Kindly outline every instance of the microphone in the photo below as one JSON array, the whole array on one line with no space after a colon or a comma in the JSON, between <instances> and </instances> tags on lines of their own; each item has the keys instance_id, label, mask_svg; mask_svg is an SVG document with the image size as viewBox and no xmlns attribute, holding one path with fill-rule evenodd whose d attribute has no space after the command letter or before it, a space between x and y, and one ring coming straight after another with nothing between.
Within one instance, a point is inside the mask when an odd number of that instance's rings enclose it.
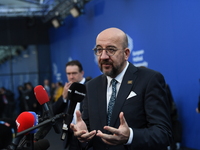
<instances>
[{"instance_id":1,"label":"microphone","mask_svg":"<svg viewBox=\"0 0 200 150\"><path fill-rule=\"evenodd\" d=\"M47 114L48 116L46 117L50 118L53 118L54 114L52 110L49 106L49 99L48 94L45 89L42 85L39 85L34 88L34 93L36 97L36 98L40 105L43 105L44 110ZM54 129L57 134L61 133L60 132L59 126L54 122L53 125Z\"/></svg>"},{"instance_id":2,"label":"microphone","mask_svg":"<svg viewBox=\"0 0 200 150\"><path fill-rule=\"evenodd\" d=\"M48 140L46 139L42 139L34 143L34 150L47 150L50 146L50 144Z\"/></svg>"},{"instance_id":3,"label":"microphone","mask_svg":"<svg viewBox=\"0 0 200 150\"><path fill-rule=\"evenodd\" d=\"M18 133L19 133L29 128L33 127L35 122L36 122L36 119L32 113L33 112L29 113L31 112L23 112L16 118L17 132ZM16 150L16 149L24 135L19 135L21 136L16 136L12 141L11 145L8 146L8 149L11 150ZM27 132L26 136L28 134Z\"/></svg>"},{"instance_id":4,"label":"microphone","mask_svg":"<svg viewBox=\"0 0 200 150\"><path fill-rule=\"evenodd\" d=\"M45 113L43 114L47 114L47 118L52 118L54 117L54 113L52 111L51 107L49 107L49 98L47 93L44 87L40 85L39 85L34 88L34 93L36 97L36 98L40 105L44 105L43 106ZM42 126L34 136L34 138L37 142L40 139L42 139L47 135L50 130L51 130L52 126L48 124L47 124L43 126ZM58 125L59 124L56 124L54 119L52 119L54 131L58 134L60 133L60 129Z\"/></svg>"},{"instance_id":5,"label":"microphone","mask_svg":"<svg viewBox=\"0 0 200 150\"><path fill-rule=\"evenodd\" d=\"M25 130L34 126L35 119L33 114L29 112L23 112L17 117L16 121L17 127L17 132L21 132L21 131Z\"/></svg>"},{"instance_id":6,"label":"microphone","mask_svg":"<svg viewBox=\"0 0 200 150\"><path fill-rule=\"evenodd\" d=\"M63 130L61 138L63 140L65 140L66 136L67 133L71 122L72 122L73 116L73 115L77 102L81 102L84 98L86 94L86 88L84 84L79 84L81 83L74 82L74 84L73 82L68 90L68 99L70 100L70 104L68 110L67 108L67 113L65 114L63 126L62 128Z\"/></svg>"},{"instance_id":7,"label":"microphone","mask_svg":"<svg viewBox=\"0 0 200 150\"><path fill-rule=\"evenodd\" d=\"M53 116L53 112L51 110L48 105L49 99L48 95L45 89L42 85L39 85L34 88L34 93L36 97L36 98L40 105L43 105L45 112L47 112L48 118L54 117Z\"/></svg>"}]
</instances>

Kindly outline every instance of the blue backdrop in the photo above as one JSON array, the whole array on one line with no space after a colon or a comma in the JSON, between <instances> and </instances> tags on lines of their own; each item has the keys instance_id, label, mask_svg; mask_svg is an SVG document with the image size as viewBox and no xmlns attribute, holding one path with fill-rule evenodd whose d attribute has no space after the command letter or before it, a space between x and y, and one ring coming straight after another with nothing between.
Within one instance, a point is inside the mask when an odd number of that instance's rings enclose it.
<instances>
[{"instance_id":1,"label":"blue backdrop","mask_svg":"<svg viewBox=\"0 0 200 150\"><path fill-rule=\"evenodd\" d=\"M85 76L90 76L95 77L101 73L95 61L95 57L92 50L95 44L95 39L98 33L104 29L110 27L116 27L120 28L126 32L129 38L129 46L131 49L131 56L129 60L137 66L142 65L161 72L165 77L166 81L170 86L175 101L178 108L179 118L182 124L183 129L182 142L182 146L198 149L200 148L200 130L199 126L200 122L200 115L195 112L199 95L200 61L199 57L200 55L200 41L199 43L200 35L200 0L124 0L93 0L85 5L85 14L77 18L69 16L64 20L64 25L57 29L52 27L49 32L51 45L50 44L53 75L52 81L61 81L66 82L65 65L70 59L78 59L83 65L85 72Z\"/></svg>"}]
</instances>

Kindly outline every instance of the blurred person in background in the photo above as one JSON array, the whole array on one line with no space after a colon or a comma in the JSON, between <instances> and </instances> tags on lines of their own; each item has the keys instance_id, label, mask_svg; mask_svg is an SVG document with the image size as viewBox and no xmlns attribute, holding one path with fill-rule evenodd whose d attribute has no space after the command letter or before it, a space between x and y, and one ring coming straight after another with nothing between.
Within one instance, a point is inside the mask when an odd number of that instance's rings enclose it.
<instances>
[{"instance_id":1,"label":"blurred person in background","mask_svg":"<svg viewBox=\"0 0 200 150\"><path fill-rule=\"evenodd\" d=\"M50 102L53 103L54 103L54 96L56 88L56 84L53 82L51 83L50 92Z\"/></svg>"},{"instance_id":2,"label":"blurred person in background","mask_svg":"<svg viewBox=\"0 0 200 150\"><path fill-rule=\"evenodd\" d=\"M62 82L58 82L57 81L56 86L55 92L53 98L53 102L56 102L60 96L61 96L63 92L63 87L64 89Z\"/></svg>"},{"instance_id":3,"label":"blurred person in background","mask_svg":"<svg viewBox=\"0 0 200 150\"><path fill-rule=\"evenodd\" d=\"M33 111L38 114L41 114L42 108L38 102L35 96L34 92L34 88L31 82L27 82L26 84L25 82L25 86L26 88L24 93L25 105L27 105L27 111Z\"/></svg>"},{"instance_id":4,"label":"blurred person in background","mask_svg":"<svg viewBox=\"0 0 200 150\"><path fill-rule=\"evenodd\" d=\"M54 106L54 110L56 107L60 112L58 113L61 113L61 111L64 111L70 102L68 99L68 89L70 88L71 84L75 82L79 83L84 84L92 78L90 77L85 78L84 76L84 72L83 67L80 61L76 60L73 60L68 62L67 61L65 69L66 75L68 82L65 83L64 88L62 95L63 96L60 96L57 102ZM65 147L68 147L69 149L70 150L79 150L80 146L81 143L73 136L73 133L70 129L67 136L67 137L64 143ZM74 112L77 110L80 110L82 113L82 102L78 102L76 105ZM75 112L73 118L72 122L75 123L76 123L76 117ZM59 112L53 111L57 113Z\"/></svg>"},{"instance_id":5,"label":"blurred person in background","mask_svg":"<svg viewBox=\"0 0 200 150\"><path fill-rule=\"evenodd\" d=\"M51 90L50 86L49 81L50 80L46 79L45 78L44 83L43 85L49 97L49 100L51 95Z\"/></svg>"},{"instance_id":6,"label":"blurred person in background","mask_svg":"<svg viewBox=\"0 0 200 150\"><path fill-rule=\"evenodd\" d=\"M18 95L17 99L19 108L19 113L24 112L22 111L28 110L28 106L26 106L26 104L24 96L25 89L24 86L20 85L17 87Z\"/></svg>"},{"instance_id":7,"label":"blurred person in background","mask_svg":"<svg viewBox=\"0 0 200 150\"><path fill-rule=\"evenodd\" d=\"M14 94L13 92L9 90L4 87L1 87L0 90L0 97L1 101L3 100L4 105L3 103L4 108L2 109L4 109L3 113L3 117L11 118L14 117L15 107L15 103Z\"/></svg>"}]
</instances>

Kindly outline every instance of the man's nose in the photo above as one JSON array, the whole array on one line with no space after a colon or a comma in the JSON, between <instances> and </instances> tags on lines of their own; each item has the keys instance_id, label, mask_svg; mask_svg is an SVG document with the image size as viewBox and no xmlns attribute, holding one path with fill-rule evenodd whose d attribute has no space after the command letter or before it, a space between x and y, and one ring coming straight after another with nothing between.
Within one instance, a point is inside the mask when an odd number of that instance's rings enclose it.
<instances>
[{"instance_id":1,"label":"man's nose","mask_svg":"<svg viewBox=\"0 0 200 150\"><path fill-rule=\"evenodd\" d=\"M106 52L106 50L103 50L102 54L100 56L101 59L109 59L109 57Z\"/></svg>"}]
</instances>

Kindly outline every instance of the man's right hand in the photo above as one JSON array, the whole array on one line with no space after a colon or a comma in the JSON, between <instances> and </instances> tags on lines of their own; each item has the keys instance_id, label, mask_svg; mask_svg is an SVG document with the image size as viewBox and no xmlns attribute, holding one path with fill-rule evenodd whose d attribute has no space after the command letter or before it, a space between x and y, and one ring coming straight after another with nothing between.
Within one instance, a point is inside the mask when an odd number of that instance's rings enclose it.
<instances>
[{"instance_id":1,"label":"man's right hand","mask_svg":"<svg viewBox=\"0 0 200 150\"><path fill-rule=\"evenodd\" d=\"M67 99L68 94L68 90L72 83L73 82L68 82L70 83L65 83L62 95L63 97L63 99Z\"/></svg>"},{"instance_id":2,"label":"man's right hand","mask_svg":"<svg viewBox=\"0 0 200 150\"><path fill-rule=\"evenodd\" d=\"M85 123L82 119L81 114L79 110L77 110L76 113L77 119L77 123L75 124L71 124L70 127L73 131L74 132L74 136L78 138L77 139L81 142L87 142L91 140L96 134L96 130L94 130L90 132L89 133L87 127Z\"/></svg>"}]
</instances>

